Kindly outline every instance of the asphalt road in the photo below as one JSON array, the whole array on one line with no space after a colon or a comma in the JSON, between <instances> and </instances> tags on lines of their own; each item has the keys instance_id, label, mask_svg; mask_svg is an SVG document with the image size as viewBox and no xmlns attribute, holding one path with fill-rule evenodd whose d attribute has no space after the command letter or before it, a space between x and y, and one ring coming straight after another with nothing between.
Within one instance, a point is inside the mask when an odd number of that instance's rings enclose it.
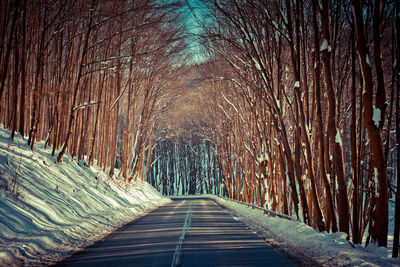
<instances>
[{"instance_id":1,"label":"asphalt road","mask_svg":"<svg viewBox=\"0 0 400 267\"><path fill-rule=\"evenodd\" d=\"M270 246L256 234L242 225L238 220L210 199L180 199L158 209L145 216L126 225L106 238L83 251L74 255L57 266L188 266L192 267L199 266L296 266L292 262Z\"/></svg>"}]
</instances>

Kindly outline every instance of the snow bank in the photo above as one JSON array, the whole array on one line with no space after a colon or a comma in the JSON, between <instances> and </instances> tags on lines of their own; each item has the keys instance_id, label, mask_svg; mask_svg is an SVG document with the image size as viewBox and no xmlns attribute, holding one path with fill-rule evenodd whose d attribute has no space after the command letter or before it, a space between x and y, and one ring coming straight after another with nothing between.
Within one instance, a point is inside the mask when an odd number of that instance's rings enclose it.
<instances>
[{"instance_id":1,"label":"snow bank","mask_svg":"<svg viewBox=\"0 0 400 267\"><path fill-rule=\"evenodd\" d=\"M266 216L262 210L252 208L247 205L228 200L215 196L207 195L218 203L232 211L246 225L264 236L268 240L272 236L275 240L273 245L288 255L297 258L298 262L306 265L335 266L400 266L400 259L389 259L389 252L386 248L376 247L371 245L366 248L357 244L354 249L346 239L346 234L341 232L333 233L319 232L303 223L295 220L288 220L277 217L272 217ZM307 262L307 258L313 262Z\"/></svg>"},{"instance_id":2,"label":"snow bank","mask_svg":"<svg viewBox=\"0 0 400 267\"><path fill-rule=\"evenodd\" d=\"M162 196L147 183L138 182L127 187L122 180L111 179L97 167L86 168L84 162L78 163L66 155L61 164L55 163L55 157L51 157L51 149L44 149L43 143L36 143L33 153L22 138L16 137L14 142L9 139L10 132L0 127L0 265L4 266L29 264L33 265L50 264L100 239L112 231L157 207L170 201Z\"/></svg>"}]
</instances>

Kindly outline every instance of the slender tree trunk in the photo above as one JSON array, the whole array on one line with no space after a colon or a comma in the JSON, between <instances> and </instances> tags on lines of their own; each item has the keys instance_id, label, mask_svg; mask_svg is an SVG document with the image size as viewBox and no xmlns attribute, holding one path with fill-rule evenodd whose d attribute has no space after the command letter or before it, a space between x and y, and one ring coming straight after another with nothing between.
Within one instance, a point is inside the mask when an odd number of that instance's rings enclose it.
<instances>
[{"instance_id":1,"label":"slender tree trunk","mask_svg":"<svg viewBox=\"0 0 400 267\"><path fill-rule=\"evenodd\" d=\"M400 79L399 74L397 76L397 83L396 81L397 94L395 102L396 102L396 132L397 154L397 164L396 177L397 185L396 183L395 204L395 213L394 232L392 256L393 258L397 258L399 254L399 248L400 226L400 158L399 154L400 148L399 146L400 142L400 92L399 94L400 86ZM400 20L398 15L396 23L397 30L400 30ZM400 47L400 35L397 36L398 47ZM400 11L400 4L396 3L397 10ZM400 54L398 51L397 56L397 60L400 60ZM397 73L400 71L400 65L398 65L396 69L397 69Z\"/></svg>"},{"instance_id":2,"label":"slender tree trunk","mask_svg":"<svg viewBox=\"0 0 400 267\"><path fill-rule=\"evenodd\" d=\"M13 85L12 101L11 122L11 138L13 141L15 133L17 129L17 123L18 103L18 87L20 78L19 69L20 65L19 67L20 59L19 61L20 52L18 48L18 42L19 42L18 38L18 34L16 34L15 37L15 44L17 44L17 45L14 50L14 59L13 57L14 64Z\"/></svg>"},{"instance_id":3,"label":"slender tree trunk","mask_svg":"<svg viewBox=\"0 0 400 267\"><path fill-rule=\"evenodd\" d=\"M352 239L355 244L360 244L362 240L361 241L360 228L360 202L359 204L360 195L362 195L359 179L357 161L358 157L357 148L357 132L356 134L357 124L356 122L357 118L357 107L356 102L357 98L356 85L356 53L354 43L354 41L351 41L351 62L352 66L351 71L351 97L352 95L351 103L352 107L351 128L351 178L353 182L352 201L353 210L352 219ZM354 23L352 26L352 36L351 40L354 40L355 36L354 27Z\"/></svg>"},{"instance_id":4,"label":"slender tree trunk","mask_svg":"<svg viewBox=\"0 0 400 267\"><path fill-rule=\"evenodd\" d=\"M100 102L102 98L104 89L104 85L103 84L105 79L105 75L100 75L98 81L100 81L101 82L97 85L99 86L98 93L98 103L96 108L96 112L94 117L95 123L92 136L92 141L90 145L89 152L89 157L88 162L89 166L93 164L94 156L95 145L97 137L101 134L98 133L98 126L100 119L100 110L101 104Z\"/></svg>"},{"instance_id":5,"label":"slender tree trunk","mask_svg":"<svg viewBox=\"0 0 400 267\"><path fill-rule=\"evenodd\" d=\"M382 15L385 7L381 8L385 1L379 0L374 0L373 26L373 31L374 53L374 60L376 72L377 83L377 91L375 99L375 104L376 108L380 110L381 114L380 122L378 128L382 131L386 116L386 88L385 81L383 64L382 55Z\"/></svg>"},{"instance_id":6,"label":"slender tree trunk","mask_svg":"<svg viewBox=\"0 0 400 267\"><path fill-rule=\"evenodd\" d=\"M364 110L363 115L370 140L370 144L372 152L372 160L374 177L377 182L377 193L375 213L372 222L372 242L376 243L380 246L387 246L388 222L388 185L386 168L386 164L384 158L383 144L380 130L373 118L374 114L378 115L379 111L373 108L373 95L374 87L371 67L369 63L368 51L366 45L366 40L364 32L365 29L363 19L361 0L352 0L353 13L356 27L357 39L357 48L363 76L365 93L363 95ZM384 88L380 88L380 94L385 94Z\"/></svg>"},{"instance_id":7,"label":"slender tree trunk","mask_svg":"<svg viewBox=\"0 0 400 267\"><path fill-rule=\"evenodd\" d=\"M117 132L118 132L119 116L119 102L117 99L117 104L113 107L115 108L114 115L114 127L112 135L113 137L111 141L111 162L109 176L113 178L114 173L115 163L115 158L118 135ZM121 83L120 78L120 71L118 67L117 69L117 78L116 76L117 82L117 90L116 88L117 93L117 97L119 96L120 92Z\"/></svg>"},{"instance_id":8,"label":"slender tree trunk","mask_svg":"<svg viewBox=\"0 0 400 267\"><path fill-rule=\"evenodd\" d=\"M400 95L399 91L400 89L400 63L399 65L400 59L400 1L395 1L395 18L396 46L397 48L396 59L398 63L396 66L396 85L397 91L395 100L396 106L395 105L396 123L396 133L397 155L397 163L396 178L397 184L395 198L395 217L393 239L393 244L392 257L396 259L399 255L400 223L400 158L399 154L400 150Z\"/></svg>"},{"instance_id":9,"label":"slender tree trunk","mask_svg":"<svg viewBox=\"0 0 400 267\"><path fill-rule=\"evenodd\" d=\"M21 92L19 106L19 132L23 138L24 136L25 113L25 109L26 81L26 53L25 55L26 47L26 25L27 27L26 18L26 14L27 10L26 5L27 5L26 0L23 1L23 5L22 28L22 41L20 62L21 78Z\"/></svg>"},{"instance_id":10,"label":"slender tree trunk","mask_svg":"<svg viewBox=\"0 0 400 267\"><path fill-rule=\"evenodd\" d=\"M314 58L315 56L313 71L314 83L317 111L318 135L318 139L320 151L319 160L319 164L321 176L325 189L324 189L326 196L328 204L328 216L326 216L330 218L330 221L332 232L337 232L337 224L333 198L332 196L331 189L326 173L325 162L325 151L324 130L322 116L321 98L320 85L320 62L319 39L319 34L317 16L317 7L318 3L314 0L313 0L312 4L313 8L313 16L314 38Z\"/></svg>"},{"instance_id":11,"label":"slender tree trunk","mask_svg":"<svg viewBox=\"0 0 400 267\"><path fill-rule=\"evenodd\" d=\"M33 104L32 108L31 121L28 140L28 144L33 151L36 136L38 131L39 126L41 95L41 87L43 76L40 76L44 67L43 65L44 49L44 45L47 28L46 23L48 12L46 5L42 11L40 7L40 11L44 13L43 16L39 14L39 20L42 25L37 53L36 58L36 65L34 86L32 90L32 98Z\"/></svg>"},{"instance_id":12,"label":"slender tree trunk","mask_svg":"<svg viewBox=\"0 0 400 267\"><path fill-rule=\"evenodd\" d=\"M336 114L336 99L333 86L331 66L330 36L329 25L328 3L327 0L322 0L321 18L321 22L324 39L321 51L324 70L324 75L328 98L328 132L330 144L332 147L334 167L338 186L338 193L337 197L339 218L339 230L348 234L349 234L349 210L347 196L347 185L344 168L343 159L342 143L339 131L336 126L336 122L335 118ZM319 49L317 46L315 49Z\"/></svg>"}]
</instances>

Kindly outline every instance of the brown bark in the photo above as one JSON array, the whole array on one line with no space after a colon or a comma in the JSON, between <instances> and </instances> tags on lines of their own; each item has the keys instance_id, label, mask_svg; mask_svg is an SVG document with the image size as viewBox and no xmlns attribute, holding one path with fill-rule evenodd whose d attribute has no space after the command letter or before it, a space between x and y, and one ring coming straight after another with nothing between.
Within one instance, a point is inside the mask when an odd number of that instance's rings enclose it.
<instances>
[{"instance_id":1,"label":"brown bark","mask_svg":"<svg viewBox=\"0 0 400 267\"><path fill-rule=\"evenodd\" d=\"M14 51L14 59L13 57L14 65L13 81L12 100L12 105L13 107L11 111L11 138L13 141L15 133L17 129L17 119L18 99L18 87L20 78L19 69L19 65L20 61L19 59L20 53L18 48L15 48ZM15 37L15 43L18 44L18 34L16 34Z\"/></svg>"},{"instance_id":2,"label":"brown bark","mask_svg":"<svg viewBox=\"0 0 400 267\"><path fill-rule=\"evenodd\" d=\"M113 137L111 141L111 162L109 176L113 178L114 173L115 163L114 161L116 153L117 140L118 134L119 114L119 102L120 101L116 100L117 102L115 106L112 108L115 108L114 113L114 122L112 136ZM120 93L121 84L120 71L119 66L117 69L117 78L116 76L117 81L116 96L118 97Z\"/></svg>"},{"instance_id":3,"label":"brown bark","mask_svg":"<svg viewBox=\"0 0 400 267\"><path fill-rule=\"evenodd\" d=\"M386 88L385 81L383 64L382 55L382 13L384 10L384 6L381 10L381 7L385 1L379 0L374 0L373 27L373 31L374 53L374 59L376 74L377 81L376 86L377 91L375 99L375 105L381 112L381 120L378 128L382 131L386 116Z\"/></svg>"},{"instance_id":4,"label":"brown bark","mask_svg":"<svg viewBox=\"0 0 400 267\"><path fill-rule=\"evenodd\" d=\"M356 134L357 124L356 122L357 118L356 93L356 66L355 62L356 58L356 53L355 49L354 42L351 42L352 49L351 50L351 61L352 66L351 71L351 77L352 81L351 90L351 96L352 98L351 103L352 107L351 128L351 177L353 185L352 198L352 206L353 210L352 223L352 239L355 244L360 244L362 240L361 241L360 226L360 206L359 199L362 194L360 185L358 167L357 161L358 157L357 148L357 132ZM354 25L352 25L352 40L354 40L354 30Z\"/></svg>"},{"instance_id":5,"label":"brown bark","mask_svg":"<svg viewBox=\"0 0 400 267\"><path fill-rule=\"evenodd\" d=\"M295 98L296 112L298 116L299 125L297 126L299 130L299 135L301 135L306 147L305 148L305 152L308 158L307 165L308 175L310 180L311 186L311 200L313 203L313 209L317 226L320 231L324 231L326 227L323 221L323 218L319 202L317 195L314 175L314 171L312 167L311 147L309 142L306 124L305 123L305 118L303 102L301 95L302 93L300 84L297 85L299 86L295 86ZM287 12L287 24L290 50L291 60L294 76L296 80L296 83L300 83L300 58L299 51L296 54L295 47L293 41L294 36L293 32L292 23L292 17L291 12ZM290 0L285 1L287 10L292 10ZM299 49L299 32L297 32L297 48ZM297 31L298 29L298 15L297 13L296 19ZM299 142L296 144L299 145Z\"/></svg>"},{"instance_id":6,"label":"brown bark","mask_svg":"<svg viewBox=\"0 0 400 267\"><path fill-rule=\"evenodd\" d=\"M40 113L42 93L43 78L42 73L43 75L43 58L44 54L45 38L47 30L46 22L48 13L47 7L43 7L43 15L39 15L39 23L41 23L39 42L38 48L36 52L36 66L34 82L34 86L32 90L32 97L33 105L32 110L30 127L28 140L28 144L33 151L35 141L37 134L39 126ZM38 9L42 12L41 8Z\"/></svg>"},{"instance_id":7,"label":"brown bark","mask_svg":"<svg viewBox=\"0 0 400 267\"><path fill-rule=\"evenodd\" d=\"M329 22L328 5L327 0L322 0L321 19L322 29L324 38L323 45L329 45L321 51L324 70L324 78L326 86L328 99L328 132L330 144L332 148L334 166L338 187L338 192L337 196L339 220L339 230L348 234L349 234L349 210L347 196L347 185L344 168L342 146L340 134L336 126L336 99L333 85L332 76L331 63L330 38Z\"/></svg>"},{"instance_id":8,"label":"brown bark","mask_svg":"<svg viewBox=\"0 0 400 267\"><path fill-rule=\"evenodd\" d=\"M357 40L356 44L364 80L364 86L365 92L363 95L364 110L363 115L370 140L370 144L372 152L372 162L374 169L374 176L376 176L378 183L375 213L372 222L372 242L376 243L380 246L387 246L388 222L388 185L386 169L386 163L384 159L383 144L380 130L375 124L373 117L374 113L373 104L373 96L374 86L371 67L368 58L368 51L366 45L366 40L364 32L365 29L363 19L362 10L362 4L360 0L352 0L353 14L356 26ZM381 94L384 93L384 88L381 88Z\"/></svg>"},{"instance_id":9,"label":"brown bark","mask_svg":"<svg viewBox=\"0 0 400 267\"><path fill-rule=\"evenodd\" d=\"M57 157L57 162L61 162L63 156L66 151L68 144L69 139L72 133L72 125L75 115L75 110L74 110L76 103L77 97L82 76L82 72L84 65L84 61L87 54L87 50L89 42L90 35L92 30L92 23L94 8L95 0L92 0L91 4L91 8L90 15L86 32L85 37L84 43L80 57L77 78L73 89L73 93L72 106L70 112L66 136L62 148Z\"/></svg>"},{"instance_id":10,"label":"brown bark","mask_svg":"<svg viewBox=\"0 0 400 267\"><path fill-rule=\"evenodd\" d=\"M22 26L21 24L22 32L22 39L20 63L21 77L21 92L19 106L19 130L18 130L22 137L24 137L25 112L25 108L26 82L26 58L25 54L26 48L26 29L27 25L26 20L27 15L26 14L27 10L26 6L27 6L26 0L23 1L22 16Z\"/></svg>"},{"instance_id":11,"label":"brown bark","mask_svg":"<svg viewBox=\"0 0 400 267\"><path fill-rule=\"evenodd\" d=\"M325 152L324 129L322 117L321 97L320 86L320 62L319 39L319 34L317 16L317 10L316 6L319 4L314 0L312 1L313 14L314 40L314 62L313 73L314 83L317 111L317 120L318 128L317 132L320 151L319 158L319 165L321 177L324 185L328 210L327 218L330 218L330 223L332 232L337 232L337 224L333 198L332 196L331 189L327 176L327 172L325 166Z\"/></svg>"},{"instance_id":12,"label":"brown bark","mask_svg":"<svg viewBox=\"0 0 400 267\"><path fill-rule=\"evenodd\" d=\"M392 257L396 259L399 255L400 224L400 174L400 159L399 155L400 147L399 148L400 140L400 85L400 63L399 65L400 59L400 1L396 1L395 6L395 32L397 52L396 55L396 59L398 63L395 68L396 72L395 76L397 79L395 85L397 89L396 92L395 100L396 132L397 155L396 166L397 170L396 171L397 175L396 180L396 187L397 185L395 196L395 220L394 224Z\"/></svg>"},{"instance_id":13,"label":"brown bark","mask_svg":"<svg viewBox=\"0 0 400 267\"><path fill-rule=\"evenodd\" d=\"M20 12L19 8L20 2L20 0L15 0L17 1L11 1L13 2L12 17L10 25L10 29L7 38L5 55L2 59L3 62L0 65L0 99L1 97L2 99L5 86L7 75L9 68L9 62L12 49L12 42L14 37L14 33L16 25L17 19L19 16ZM4 26L6 25L5 23ZM4 47L3 45L2 48Z\"/></svg>"},{"instance_id":14,"label":"brown bark","mask_svg":"<svg viewBox=\"0 0 400 267\"><path fill-rule=\"evenodd\" d=\"M394 221L393 244L392 257L396 259L399 255L400 223L400 176L399 178L400 170L400 157L397 156L396 165L397 170L396 171L397 175L396 180L395 207L395 223ZM400 78L397 73L397 78L396 87L397 88L396 101L396 143L400 145L400 92L399 94L400 86ZM400 15L396 19L396 24L397 30L400 30ZM397 38L397 44L400 48L400 36L398 33ZM398 2L396 5L397 12L400 12L400 5ZM398 51L397 56L397 60L400 60L400 54ZM399 64L396 69L399 74L400 68ZM400 150L399 145L397 145L397 154ZM400 33L400 31L397 32Z\"/></svg>"}]
</instances>

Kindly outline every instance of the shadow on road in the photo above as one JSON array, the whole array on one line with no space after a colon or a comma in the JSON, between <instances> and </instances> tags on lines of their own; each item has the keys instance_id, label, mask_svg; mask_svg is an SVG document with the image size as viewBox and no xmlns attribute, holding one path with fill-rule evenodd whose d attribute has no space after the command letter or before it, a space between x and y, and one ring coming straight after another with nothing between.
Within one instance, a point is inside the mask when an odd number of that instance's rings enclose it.
<instances>
[{"instance_id":1,"label":"shadow on road","mask_svg":"<svg viewBox=\"0 0 400 267\"><path fill-rule=\"evenodd\" d=\"M202 197L171 197L174 201L126 225L107 237L103 240L68 258L56 266L173 266L172 262L174 257L179 257L180 266L295 266L290 261L270 246L253 232L245 227L236 219L212 200Z\"/></svg>"}]
</instances>

